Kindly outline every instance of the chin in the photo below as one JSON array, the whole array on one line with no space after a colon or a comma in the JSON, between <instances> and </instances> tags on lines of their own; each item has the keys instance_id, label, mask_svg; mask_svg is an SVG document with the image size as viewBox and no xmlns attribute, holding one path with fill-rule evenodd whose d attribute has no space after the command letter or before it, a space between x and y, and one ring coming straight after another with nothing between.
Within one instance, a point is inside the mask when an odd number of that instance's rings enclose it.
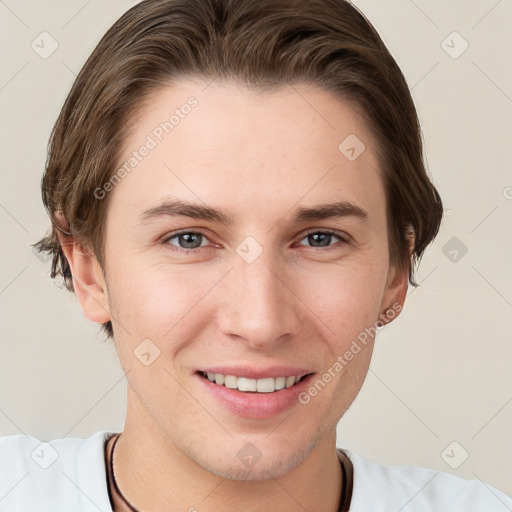
<instances>
[{"instance_id":1,"label":"chin","mask_svg":"<svg viewBox=\"0 0 512 512\"><path fill-rule=\"evenodd\" d=\"M277 446L268 439L255 439L251 443L251 436L247 436L244 441L237 440L220 452L207 452L201 447L188 454L191 459L202 468L216 475L229 480L252 481L259 481L279 478L290 472L307 458L316 446L320 443L321 439L313 438L307 443L303 437L293 444L286 444L280 441Z\"/></svg>"},{"instance_id":2,"label":"chin","mask_svg":"<svg viewBox=\"0 0 512 512\"><path fill-rule=\"evenodd\" d=\"M237 460L234 462L230 456L229 460L215 461L210 460L206 461L196 461L206 470L216 475L229 480L248 481L260 481L274 479L282 477L294 468L300 461L295 461L294 455L287 459L280 459L273 455L272 458L261 459L252 465L247 465Z\"/></svg>"}]
</instances>

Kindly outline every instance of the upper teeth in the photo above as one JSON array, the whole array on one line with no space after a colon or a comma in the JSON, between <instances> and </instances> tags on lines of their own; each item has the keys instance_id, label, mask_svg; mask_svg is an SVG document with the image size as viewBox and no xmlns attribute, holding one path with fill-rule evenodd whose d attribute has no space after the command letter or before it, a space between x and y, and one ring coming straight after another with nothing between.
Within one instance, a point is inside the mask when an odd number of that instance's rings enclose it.
<instances>
[{"instance_id":1,"label":"upper teeth","mask_svg":"<svg viewBox=\"0 0 512 512\"><path fill-rule=\"evenodd\" d=\"M223 385L228 388L237 389L241 391L250 391L254 392L267 393L291 387L302 378L299 376L294 376L271 378L254 379L208 372L203 374L212 382L214 382L219 385Z\"/></svg>"}]
</instances>

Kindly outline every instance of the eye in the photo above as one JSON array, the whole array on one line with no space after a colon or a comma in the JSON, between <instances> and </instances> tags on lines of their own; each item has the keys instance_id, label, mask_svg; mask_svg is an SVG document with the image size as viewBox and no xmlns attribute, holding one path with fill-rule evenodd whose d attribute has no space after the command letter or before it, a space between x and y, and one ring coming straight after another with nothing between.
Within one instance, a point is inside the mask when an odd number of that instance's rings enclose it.
<instances>
[{"instance_id":1,"label":"eye","mask_svg":"<svg viewBox=\"0 0 512 512\"><path fill-rule=\"evenodd\" d=\"M163 241L166 244L177 247L177 249L171 249L174 250L181 250L187 252L191 250L197 249L205 246L201 242L205 240L208 240L204 234L200 232L188 231L181 232L175 233L168 237ZM177 239L178 245L170 242L175 239Z\"/></svg>"},{"instance_id":2,"label":"eye","mask_svg":"<svg viewBox=\"0 0 512 512\"><path fill-rule=\"evenodd\" d=\"M336 238L343 243L347 243L347 240L340 235L332 231L326 230L328 231L312 231L306 234L306 235L302 240L307 240L312 244L311 247L318 248L326 247L330 247L337 244L331 244L332 238ZM305 245L300 243L299 243L299 245Z\"/></svg>"}]
</instances>

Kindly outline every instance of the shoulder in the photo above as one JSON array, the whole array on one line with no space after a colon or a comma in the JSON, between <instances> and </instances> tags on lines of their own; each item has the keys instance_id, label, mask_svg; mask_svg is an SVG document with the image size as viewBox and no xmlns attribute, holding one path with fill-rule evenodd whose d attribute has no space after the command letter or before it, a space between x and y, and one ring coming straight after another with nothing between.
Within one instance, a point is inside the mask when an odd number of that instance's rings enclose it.
<instances>
[{"instance_id":1,"label":"shoulder","mask_svg":"<svg viewBox=\"0 0 512 512\"><path fill-rule=\"evenodd\" d=\"M341 450L349 457L353 465L353 491L350 512L366 511L381 512L392 510L403 510L409 512L448 510L452 512L510 512L512 508L512 498L480 480L469 480L445 472L409 465L394 466L382 465L365 458L348 450Z\"/></svg>"},{"instance_id":2,"label":"shoulder","mask_svg":"<svg viewBox=\"0 0 512 512\"><path fill-rule=\"evenodd\" d=\"M114 432L100 431L85 439L79 438L65 438L42 441L34 437L20 434L0 437L0 509L4 512L49 512L90 511L111 511L108 494L105 468L104 443Z\"/></svg>"}]
</instances>

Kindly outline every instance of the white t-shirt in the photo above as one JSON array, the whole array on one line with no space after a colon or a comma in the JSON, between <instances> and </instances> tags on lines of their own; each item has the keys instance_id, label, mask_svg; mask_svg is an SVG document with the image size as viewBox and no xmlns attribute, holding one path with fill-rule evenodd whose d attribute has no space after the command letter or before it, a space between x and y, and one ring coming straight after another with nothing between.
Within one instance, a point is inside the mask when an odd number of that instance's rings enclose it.
<instances>
[{"instance_id":1,"label":"white t-shirt","mask_svg":"<svg viewBox=\"0 0 512 512\"><path fill-rule=\"evenodd\" d=\"M75 438L65 438L43 442L33 437L19 434L0 437L0 512L112 512L108 493L105 460L105 440L115 432L99 431L87 439ZM443 472L412 466L384 466L371 461L343 448L353 464L353 490L350 512L512 512L512 498L500 491L478 480L468 480Z\"/></svg>"}]
</instances>

